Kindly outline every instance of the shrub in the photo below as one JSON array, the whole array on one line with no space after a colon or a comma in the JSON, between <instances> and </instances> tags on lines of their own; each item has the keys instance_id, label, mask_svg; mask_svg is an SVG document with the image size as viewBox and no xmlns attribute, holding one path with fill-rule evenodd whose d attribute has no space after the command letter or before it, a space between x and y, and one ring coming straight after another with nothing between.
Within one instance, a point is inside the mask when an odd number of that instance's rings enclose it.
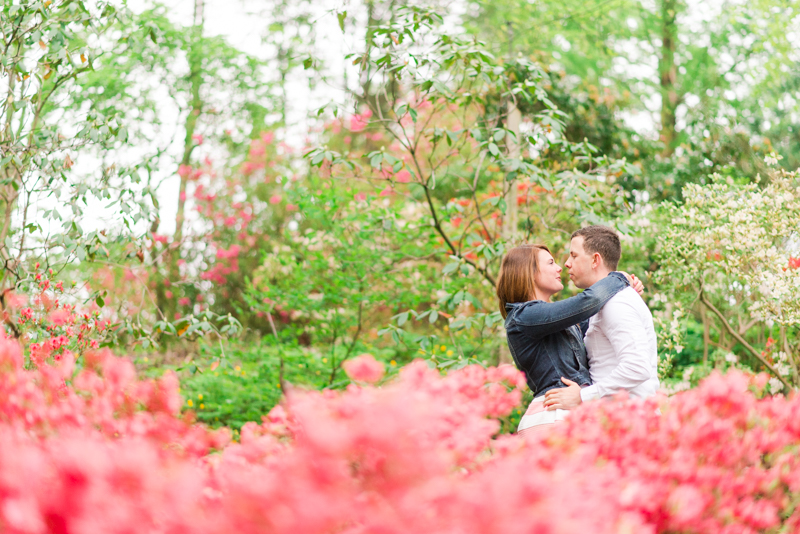
<instances>
[{"instance_id":1,"label":"shrub","mask_svg":"<svg viewBox=\"0 0 800 534\"><path fill-rule=\"evenodd\" d=\"M262 422L243 425L240 442L229 442L227 431L212 432L180 415L176 381L170 374L157 381L137 381L131 364L104 352L86 354L86 366L75 374L70 356L32 370L23 369L21 352L14 342L2 339L0 350L0 519L4 532L278 532L565 532L797 532L800 524L795 508L800 498L800 427L798 398L760 397L767 379L737 373L711 375L698 388L670 397L638 402L622 398L584 405L553 431L528 437L498 436L498 419L520 404L522 377L514 368L469 366L444 376L419 360L403 368L394 380L379 387L351 385L344 391L305 392L294 389ZM373 379L376 364L367 357L358 357L352 367Z\"/></svg>"}]
</instances>

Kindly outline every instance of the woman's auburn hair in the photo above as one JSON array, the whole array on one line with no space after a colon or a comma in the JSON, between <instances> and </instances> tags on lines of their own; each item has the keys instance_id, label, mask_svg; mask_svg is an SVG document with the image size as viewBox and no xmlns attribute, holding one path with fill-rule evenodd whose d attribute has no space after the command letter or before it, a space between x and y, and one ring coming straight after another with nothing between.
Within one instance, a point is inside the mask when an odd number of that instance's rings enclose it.
<instances>
[{"instance_id":1,"label":"woman's auburn hair","mask_svg":"<svg viewBox=\"0 0 800 534\"><path fill-rule=\"evenodd\" d=\"M535 293L535 276L538 271L538 251L550 252L547 246L540 244L523 244L509 250L502 260L496 290L501 314L505 319L507 315L505 307L507 303L528 302Z\"/></svg>"}]
</instances>

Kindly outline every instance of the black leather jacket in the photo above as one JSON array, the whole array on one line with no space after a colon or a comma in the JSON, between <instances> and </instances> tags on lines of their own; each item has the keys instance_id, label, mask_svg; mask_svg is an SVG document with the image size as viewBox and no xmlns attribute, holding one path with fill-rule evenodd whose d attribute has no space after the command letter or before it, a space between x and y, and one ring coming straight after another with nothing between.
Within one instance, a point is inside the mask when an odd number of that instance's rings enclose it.
<instances>
[{"instance_id":1,"label":"black leather jacket","mask_svg":"<svg viewBox=\"0 0 800 534\"><path fill-rule=\"evenodd\" d=\"M562 376L582 385L591 384L587 354L583 339L586 328L581 329L579 325L600 311L607 301L629 285L624 275L618 272L614 272L576 296L552 303L539 300L506 304L507 316L505 322L508 344L516 365L525 374L528 385L536 398L555 387L566 387L561 380Z\"/></svg>"}]
</instances>

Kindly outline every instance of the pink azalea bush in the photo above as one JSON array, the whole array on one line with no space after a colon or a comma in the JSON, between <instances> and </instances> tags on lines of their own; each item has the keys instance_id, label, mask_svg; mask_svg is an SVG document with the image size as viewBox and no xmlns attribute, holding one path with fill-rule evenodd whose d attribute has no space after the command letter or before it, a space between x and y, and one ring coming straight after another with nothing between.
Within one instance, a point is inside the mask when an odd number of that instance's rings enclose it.
<instances>
[{"instance_id":1,"label":"pink azalea bush","mask_svg":"<svg viewBox=\"0 0 800 534\"><path fill-rule=\"evenodd\" d=\"M0 346L0 529L10 533L94 533L98 532L221 533L233 532L318 533L677 532L800 532L800 519L794 509L800 501L800 399L779 396L759 398L764 379L741 374L713 375L694 390L644 403L622 399L585 405L554 430L526 437L498 434L500 418L520 404L522 376L512 368L467 367L443 376L418 360L402 370L397 379L380 387L351 385L345 392L290 390L284 403L259 422L245 424L237 443L226 430L214 432L181 415L177 380L169 374L158 380L138 380L131 364L106 352L89 352L78 362L68 353L28 370L17 342L3 338ZM354 378L380 378L370 358L362 355L351 368Z\"/></svg>"}]
</instances>

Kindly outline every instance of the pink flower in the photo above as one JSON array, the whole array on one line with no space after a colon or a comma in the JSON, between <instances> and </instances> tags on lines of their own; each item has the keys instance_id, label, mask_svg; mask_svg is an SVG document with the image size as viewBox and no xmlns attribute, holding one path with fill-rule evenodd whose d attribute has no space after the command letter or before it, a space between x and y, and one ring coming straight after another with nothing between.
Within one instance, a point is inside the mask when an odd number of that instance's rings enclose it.
<instances>
[{"instance_id":1,"label":"pink flower","mask_svg":"<svg viewBox=\"0 0 800 534\"><path fill-rule=\"evenodd\" d=\"M27 302L27 297L24 295L16 293L12 291L8 291L5 296L5 302L7 307L12 308L18 308L24 306Z\"/></svg>"},{"instance_id":2,"label":"pink flower","mask_svg":"<svg viewBox=\"0 0 800 534\"><path fill-rule=\"evenodd\" d=\"M280 195L274 194L276 195L271 196L269 200L270 203L273 204L277 204L281 202L282 198Z\"/></svg>"},{"instance_id":3,"label":"pink flower","mask_svg":"<svg viewBox=\"0 0 800 534\"><path fill-rule=\"evenodd\" d=\"M357 201L362 201L366 200L366 193L362 192L361 192L354 194L354 199Z\"/></svg>"},{"instance_id":4,"label":"pink flower","mask_svg":"<svg viewBox=\"0 0 800 534\"><path fill-rule=\"evenodd\" d=\"M167 236L153 233L152 238L154 242L158 242L164 244L166 244L168 240Z\"/></svg>"},{"instance_id":5,"label":"pink flower","mask_svg":"<svg viewBox=\"0 0 800 534\"><path fill-rule=\"evenodd\" d=\"M188 306L191 302L189 298L187 297L182 297L178 299L178 304L181 306Z\"/></svg>"},{"instance_id":6,"label":"pink flower","mask_svg":"<svg viewBox=\"0 0 800 534\"><path fill-rule=\"evenodd\" d=\"M392 195L394 192L391 187L388 184L379 194L379 196L383 197Z\"/></svg>"},{"instance_id":7,"label":"pink flower","mask_svg":"<svg viewBox=\"0 0 800 534\"><path fill-rule=\"evenodd\" d=\"M193 170L193 169L190 165L182 164L181 164L178 169L178 173L180 177L185 178L191 174Z\"/></svg>"},{"instance_id":8,"label":"pink flower","mask_svg":"<svg viewBox=\"0 0 800 534\"><path fill-rule=\"evenodd\" d=\"M202 145L204 140L204 139L203 135L199 134L193 134L192 136L192 140L198 145Z\"/></svg>"},{"instance_id":9,"label":"pink flower","mask_svg":"<svg viewBox=\"0 0 800 534\"><path fill-rule=\"evenodd\" d=\"M369 122L369 118L373 115L372 114L371 110L367 109L360 114L356 114L350 117L350 130L353 132L359 132L365 129Z\"/></svg>"},{"instance_id":10,"label":"pink flower","mask_svg":"<svg viewBox=\"0 0 800 534\"><path fill-rule=\"evenodd\" d=\"M401 169L395 176L395 180L400 183L407 183L411 181L411 175L409 171L405 169Z\"/></svg>"},{"instance_id":11,"label":"pink flower","mask_svg":"<svg viewBox=\"0 0 800 534\"><path fill-rule=\"evenodd\" d=\"M56 325L60 326L66 324L70 319L71 314L66 308L62 308L52 312L49 317L50 322Z\"/></svg>"},{"instance_id":12,"label":"pink flower","mask_svg":"<svg viewBox=\"0 0 800 534\"><path fill-rule=\"evenodd\" d=\"M363 354L355 358L346 361L341 365L346 374L354 381L370 383L374 383L380 380L383 376L385 371L382 363L377 361L371 354Z\"/></svg>"}]
</instances>

